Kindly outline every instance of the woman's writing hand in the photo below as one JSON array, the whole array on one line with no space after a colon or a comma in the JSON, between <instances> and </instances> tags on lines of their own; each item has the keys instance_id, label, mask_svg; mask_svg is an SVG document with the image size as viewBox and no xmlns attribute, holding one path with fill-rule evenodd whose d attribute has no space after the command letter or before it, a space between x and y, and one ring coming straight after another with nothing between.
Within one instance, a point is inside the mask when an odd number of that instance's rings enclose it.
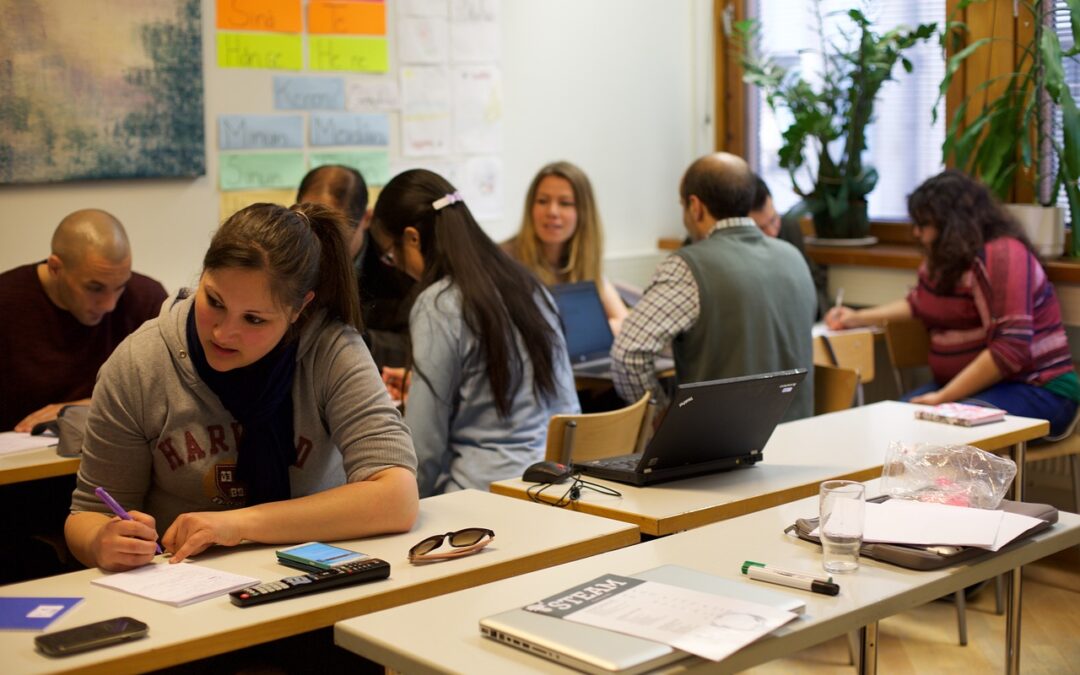
<instances>
[{"instance_id":1,"label":"woman's writing hand","mask_svg":"<svg viewBox=\"0 0 1080 675\"><path fill-rule=\"evenodd\" d=\"M99 567L109 571L122 571L136 568L151 562L157 552L155 520L152 516L138 511L129 511L132 520L124 520L116 516L100 528L92 544L94 557Z\"/></svg>"},{"instance_id":2,"label":"woman's writing hand","mask_svg":"<svg viewBox=\"0 0 1080 675\"><path fill-rule=\"evenodd\" d=\"M855 327L854 322L855 310L848 307L833 307L825 314L824 321L827 327L831 330L838 330Z\"/></svg>"}]
</instances>

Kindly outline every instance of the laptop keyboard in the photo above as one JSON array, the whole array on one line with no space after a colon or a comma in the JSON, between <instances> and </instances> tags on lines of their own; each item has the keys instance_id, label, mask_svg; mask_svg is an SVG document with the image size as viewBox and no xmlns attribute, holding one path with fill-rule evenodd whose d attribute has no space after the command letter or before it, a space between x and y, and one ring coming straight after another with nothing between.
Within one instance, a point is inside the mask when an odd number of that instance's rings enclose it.
<instances>
[{"instance_id":1,"label":"laptop keyboard","mask_svg":"<svg viewBox=\"0 0 1080 675\"><path fill-rule=\"evenodd\" d=\"M639 464L642 457L641 453L617 456L598 459L591 462L591 464L605 468L629 471L634 471Z\"/></svg>"}]
</instances>

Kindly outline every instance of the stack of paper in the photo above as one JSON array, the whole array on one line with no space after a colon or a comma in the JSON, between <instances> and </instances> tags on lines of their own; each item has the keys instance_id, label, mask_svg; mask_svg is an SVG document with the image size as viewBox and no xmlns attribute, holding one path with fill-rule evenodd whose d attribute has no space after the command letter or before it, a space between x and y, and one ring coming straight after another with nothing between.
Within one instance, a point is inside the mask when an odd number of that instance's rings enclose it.
<instances>
[{"instance_id":1,"label":"stack of paper","mask_svg":"<svg viewBox=\"0 0 1080 675\"><path fill-rule=\"evenodd\" d=\"M171 564L167 562L156 562L128 571L93 579L92 583L176 606L183 606L262 583L260 579L230 573L190 563Z\"/></svg>"},{"instance_id":2,"label":"stack of paper","mask_svg":"<svg viewBox=\"0 0 1080 675\"><path fill-rule=\"evenodd\" d=\"M54 436L32 435L28 433L9 431L7 432L0 432L0 455L57 445L57 438Z\"/></svg>"},{"instance_id":3,"label":"stack of paper","mask_svg":"<svg viewBox=\"0 0 1080 675\"><path fill-rule=\"evenodd\" d=\"M1040 519L998 510L990 510L891 498L881 503L866 502L863 542L874 542L929 546L936 545L969 546L996 551L1033 527L1042 523Z\"/></svg>"}]
</instances>

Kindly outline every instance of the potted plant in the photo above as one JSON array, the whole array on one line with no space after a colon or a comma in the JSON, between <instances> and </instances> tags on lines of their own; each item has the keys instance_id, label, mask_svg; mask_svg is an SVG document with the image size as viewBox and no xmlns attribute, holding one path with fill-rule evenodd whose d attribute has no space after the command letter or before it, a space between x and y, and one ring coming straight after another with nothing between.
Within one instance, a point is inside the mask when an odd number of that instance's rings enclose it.
<instances>
[{"instance_id":1,"label":"potted plant","mask_svg":"<svg viewBox=\"0 0 1080 675\"><path fill-rule=\"evenodd\" d=\"M1060 188L1064 188L1074 222L1080 212L1080 113L1065 81L1064 60L1080 52L1076 47L1064 53L1051 23L1054 12L1053 0L1033 0L1014 4L1019 22L1027 22L1035 38L1026 44L988 36L971 42L966 23L950 19L943 37L951 50L939 96L944 96L964 62L978 51L1005 48L1016 57L1013 71L984 78L958 106L949 123L943 147L944 161L981 179L1003 202L1009 201L1017 177L1031 181L1038 208L1011 206L1042 255L1061 255L1064 238L1064 217L1055 206ZM1073 0L1067 3L1075 42L1080 24L1080 3ZM1053 105L1060 110L1063 142L1055 141ZM1072 256L1080 256L1080 238L1073 231ZM962 0L956 8L957 13L982 0ZM978 73L968 68L967 78L978 77Z\"/></svg>"},{"instance_id":2,"label":"potted plant","mask_svg":"<svg viewBox=\"0 0 1080 675\"><path fill-rule=\"evenodd\" d=\"M847 21L854 30L846 30L847 42L827 40L820 0L814 0L820 44L821 69L811 77L783 67L757 50L759 29L756 19L733 22L725 16L725 29L738 50L745 82L761 88L772 111L788 111L792 120L782 134L783 140L779 155L780 165L788 171L795 192L803 199L801 208L812 216L818 239L861 239L869 234L866 197L876 185L878 172L863 162L863 153L866 148L866 129L873 119L874 102L883 84L891 79L897 61L910 73L913 64L903 56L904 51L935 35L936 24L922 24L913 29L899 28L883 32L875 31L871 21L858 9L831 16ZM809 178L800 179L798 171L804 167Z\"/></svg>"}]
</instances>

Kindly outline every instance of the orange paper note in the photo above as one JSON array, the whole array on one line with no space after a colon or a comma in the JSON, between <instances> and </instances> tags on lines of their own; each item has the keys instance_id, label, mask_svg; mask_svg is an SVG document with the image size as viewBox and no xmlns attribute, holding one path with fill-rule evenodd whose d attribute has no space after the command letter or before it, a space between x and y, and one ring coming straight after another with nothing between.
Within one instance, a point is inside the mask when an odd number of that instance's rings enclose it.
<instances>
[{"instance_id":1,"label":"orange paper note","mask_svg":"<svg viewBox=\"0 0 1080 675\"><path fill-rule=\"evenodd\" d=\"M323 0L311 0L308 9L308 32L314 34L335 34L386 35L386 17L385 2L339 2Z\"/></svg>"},{"instance_id":2,"label":"orange paper note","mask_svg":"<svg viewBox=\"0 0 1080 675\"><path fill-rule=\"evenodd\" d=\"M301 0L217 0L217 29L263 31L298 33L302 32Z\"/></svg>"}]
</instances>

